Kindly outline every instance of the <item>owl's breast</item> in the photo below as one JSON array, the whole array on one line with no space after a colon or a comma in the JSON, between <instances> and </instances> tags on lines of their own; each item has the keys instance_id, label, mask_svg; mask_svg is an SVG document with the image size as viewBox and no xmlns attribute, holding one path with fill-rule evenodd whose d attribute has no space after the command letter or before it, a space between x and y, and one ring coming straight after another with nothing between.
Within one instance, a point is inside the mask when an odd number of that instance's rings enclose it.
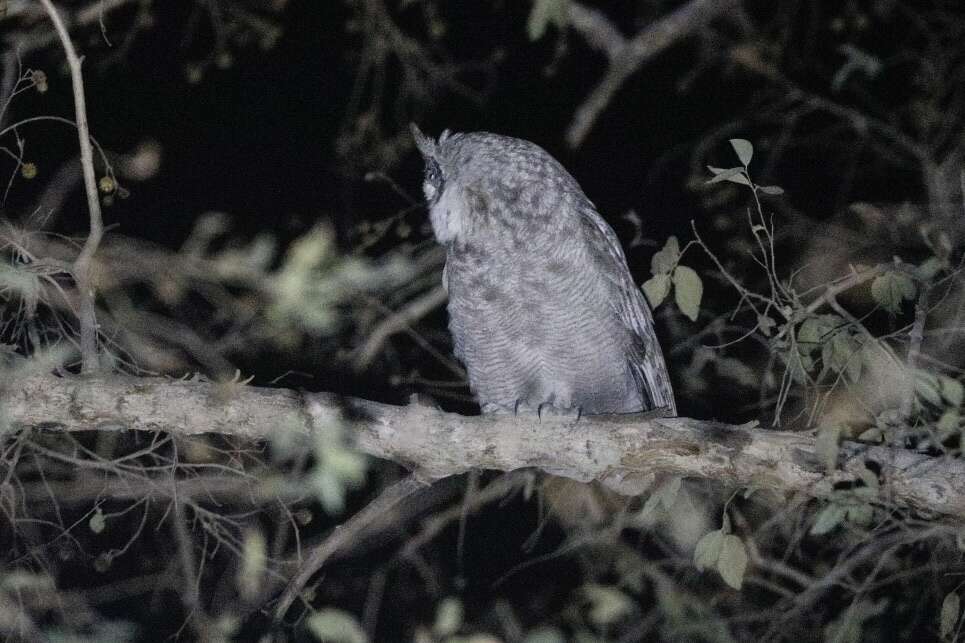
<instances>
[{"instance_id":1,"label":"owl's breast","mask_svg":"<svg viewBox=\"0 0 965 643\"><path fill-rule=\"evenodd\" d=\"M474 247L450 252L447 264L450 325L457 357L466 364L471 386L481 404L492 403L510 407L519 399L535 406L549 402L562 406L581 406L588 412L620 412L640 409L642 403L627 374L631 336L612 308L612 284L579 248L557 243L555 252L507 252L505 248Z\"/></svg>"}]
</instances>

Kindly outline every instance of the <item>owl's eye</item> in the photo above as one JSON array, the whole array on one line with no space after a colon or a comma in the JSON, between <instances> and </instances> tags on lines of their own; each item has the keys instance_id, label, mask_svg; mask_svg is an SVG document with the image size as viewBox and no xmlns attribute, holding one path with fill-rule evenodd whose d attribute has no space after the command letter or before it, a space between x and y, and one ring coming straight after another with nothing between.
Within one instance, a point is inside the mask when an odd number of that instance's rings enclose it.
<instances>
[{"instance_id":1,"label":"owl's eye","mask_svg":"<svg viewBox=\"0 0 965 643\"><path fill-rule=\"evenodd\" d=\"M443 187L443 178L441 170L437 162L431 158L426 160L424 183L423 187L426 198L431 204L442 191Z\"/></svg>"}]
</instances>

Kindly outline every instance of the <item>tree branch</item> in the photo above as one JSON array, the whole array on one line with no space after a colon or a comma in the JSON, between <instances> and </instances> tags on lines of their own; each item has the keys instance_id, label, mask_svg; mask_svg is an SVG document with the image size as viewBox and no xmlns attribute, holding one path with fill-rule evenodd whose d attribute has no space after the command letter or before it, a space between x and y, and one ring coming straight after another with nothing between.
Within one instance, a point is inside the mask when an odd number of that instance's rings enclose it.
<instances>
[{"instance_id":1,"label":"tree branch","mask_svg":"<svg viewBox=\"0 0 965 643\"><path fill-rule=\"evenodd\" d=\"M692 0L680 8L640 31L630 40L615 37L619 32L604 15L573 2L569 9L570 25L590 44L606 53L609 63L605 76L577 110L566 134L567 143L574 148L580 145L601 114L628 78L642 65L682 37L689 35L720 15L732 9L741 0Z\"/></svg>"},{"instance_id":2,"label":"tree branch","mask_svg":"<svg viewBox=\"0 0 965 643\"><path fill-rule=\"evenodd\" d=\"M937 458L907 450L849 442L841 444L837 469L829 474L816 453L815 436L684 418L656 418L643 415L589 416L578 420L504 415L460 416L417 404L402 407L328 394L299 394L289 390L133 377L62 378L35 376L8 383L1 399L5 415L15 427L63 430L161 430L181 435L217 433L258 440L287 430L308 437L316 427L342 421L354 446L363 452L413 468L424 481L480 469L508 471L530 467L580 481L596 480L624 494L642 494L656 474L711 478L728 485L764 488L779 493L803 493L816 497L829 497L837 483L854 482L869 462L875 464L889 499L900 507L965 518L965 461L948 458Z\"/></svg>"},{"instance_id":3,"label":"tree branch","mask_svg":"<svg viewBox=\"0 0 965 643\"><path fill-rule=\"evenodd\" d=\"M73 266L73 273L80 296L79 322L80 326L80 343L83 372L90 373L96 371L99 363L97 351L97 330L94 285L92 279L92 259L101 241L103 234L103 222L93 162L93 153L88 126L83 79L81 69L82 59L78 56L62 19L51 0L40 0L55 28L66 56L72 82L75 108L75 117L80 149L80 155L90 220L90 230L84 245Z\"/></svg>"},{"instance_id":4,"label":"tree branch","mask_svg":"<svg viewBox=\"0 0 965 643\"><path fill-rule=\"evenodd\" d=\"M366 370L378 356L387 341L395 334L407 329L447 301L448 295L443 286L439 285L410 301L398 311L392 313L379 323L369 334L363 345L356 349L352 367L358 372Z\"/></svg>"}]
</instances>

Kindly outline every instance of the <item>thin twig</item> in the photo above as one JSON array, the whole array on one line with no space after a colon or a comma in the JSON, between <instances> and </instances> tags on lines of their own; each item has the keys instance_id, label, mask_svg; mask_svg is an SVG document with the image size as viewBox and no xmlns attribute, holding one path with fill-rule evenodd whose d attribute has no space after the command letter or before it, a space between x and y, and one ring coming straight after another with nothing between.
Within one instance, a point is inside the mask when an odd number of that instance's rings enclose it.
<instances>
[{"instance_id":1,"label":"thin twig","mask_svg":"<svg viewBox=\"0 0 965 643\"><path fill-rule=\"evenodd\" d=\"M95 307L95 292L92 280L92 259L103 237L103 222L93 162L93 151L90 139L83 80L81 69L82 59L78 56L60 15L51 0L40 0L53 24L65 53L69 67L74 98L76 124L80 148L80 155L90 220L90 230L83 247L73 265L74 276L80 296L80 308L79 313L82 372L89 373L96 371L98 367L97 340L97 327Z\"/></svg>"},{"instance_id":2,"label":"thin twig","mask_svg":"<svg viewBox=\"0 0 965 643\"><path fill-rule=\"evenodd\" d=\"M921 355L921 351L924 335L924 329L928 314L928 307L929 289L925 283L920 285L920 290L915 309L915 319L909 334L910 343L906 358L908 383L906 392L902 399L899 418L910 418L915 395L914 378Z\"/></svg>"},{"instance_id":3,"label":"thin twig","mask_svg":"<svg viewBox=\"0 0 965 643\"><path fill-rule=\"evenodd\" d=\"M298 572L291 580L282 595L274 611L275 620L280 621L314 575L325 563L330 558L342 548L355 540L372 524L382 519L401 501L426 488L426 484L412 474L385 489L375 500L336 529L323 541L314 547L309 556L301 566Z\"/></svg>"},{"instance_id":4,"label":"thin twig","mask_svg":"<svg viewBox=\"0 0 965 643\"><path fill-rule=\"evenodd\" d=\"M694 33L716 17L730 10L740 0L692 0L686 4L637 33L634 37L618 48L612 45L604 49L609 59L609 67L603 79L578 108L566 133L566 139L571 148L580 145L601 114L625 82L645 62L658 54L682 37ZM584 10L574 14L571 6L571 16L581 18L574 26L589 42L594 43L607 39L617 32L601 14ZM591 38L586 32L595 28L600 34Z\"/></svg>"},{"instance_id":5,"label":"thin twig","mask_svg":"<svg viewBox=\"0 0 965 643\"><path fill-rule=\"evenodd\" d=\"M358 350L353 366L356 371L364 371L374 360L381 350L387 340L393 335L408 328L415 322L419 320L444 303L448 297L444 288L440 285L406 304L403 308L387 316L369 335L365 342Z\"/></svg>"}]
</instances>

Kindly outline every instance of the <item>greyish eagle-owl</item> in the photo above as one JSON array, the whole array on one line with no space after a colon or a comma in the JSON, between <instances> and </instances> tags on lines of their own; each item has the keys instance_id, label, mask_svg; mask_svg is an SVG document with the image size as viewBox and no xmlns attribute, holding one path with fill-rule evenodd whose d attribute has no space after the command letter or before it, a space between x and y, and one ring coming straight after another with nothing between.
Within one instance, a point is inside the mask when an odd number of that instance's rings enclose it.
<instances>
[{"instance_id":1,"label":"greyish eagle-owl","mask_svg":"<svg viewBox=\"0 0 965 643\"><path fill-rule=\"evenodd\" d=\"M425 161L424 189L434 236L448 251L442 282L449 293L448 311L456 356L466 365L470 387L484 412L519 412L521 408L576 414L628 413L659 409L676 416L674 396L648 304L632 278L617 237L570 174L551 155L532 142L486 132L444 133L436 140L426 136L413 124L412 133Z\"/></svg>"}]
</instances>

